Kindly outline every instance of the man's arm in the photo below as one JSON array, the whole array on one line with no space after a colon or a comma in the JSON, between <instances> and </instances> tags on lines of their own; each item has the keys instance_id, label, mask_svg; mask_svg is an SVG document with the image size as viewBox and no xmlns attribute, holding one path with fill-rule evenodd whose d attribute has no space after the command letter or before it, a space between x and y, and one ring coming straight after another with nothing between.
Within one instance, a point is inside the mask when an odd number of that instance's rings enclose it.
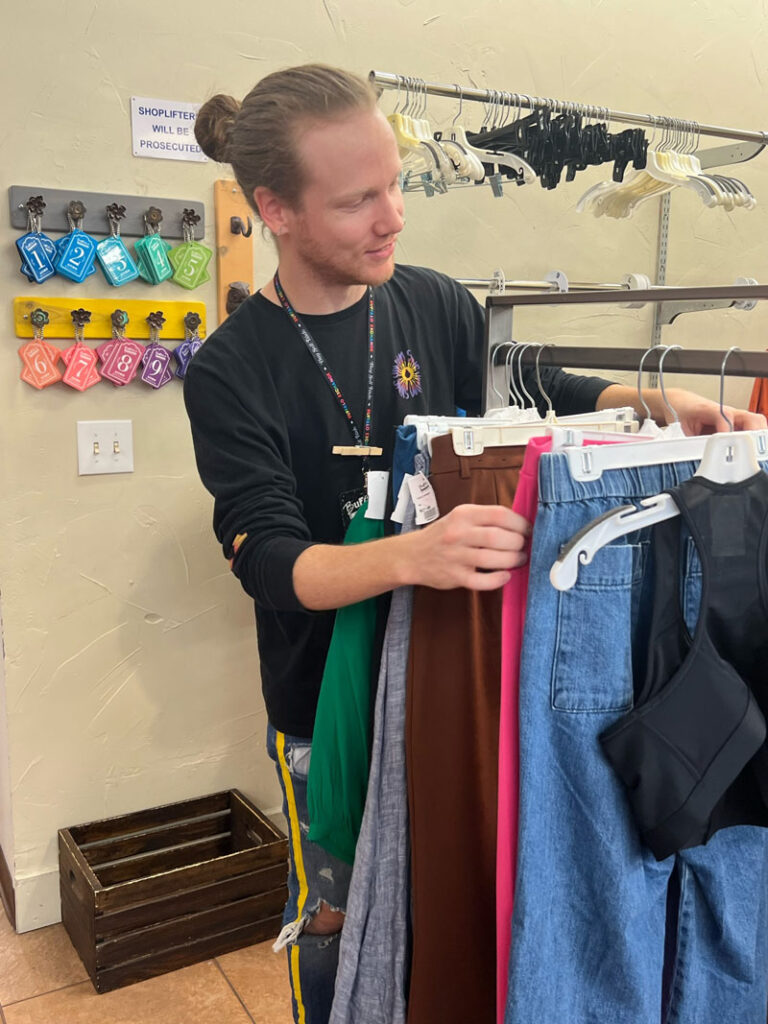
<instances>
[{"instance_id":1,"label":"man's arm","mask_svg":"<svg viewBox=\"0 0 768 1024\"><path fill-rule=\"evenodd\" d=\"M729 430L728 424L721 415L719 404L684 389L668 388L666 392L669 403L677 413L685 433L692 436ZM616 384L612 384L598 395L596 405L597 410L631 406L642 416L646 414L635 388ZM736 430L754 430L766 428L766 419L763 415L725 406L724 410ZM663 426L673 422L673 417L663 400L660 389L643 389L643 396L655 421Z\"/></svg>"},{"instance_id":2,"label":"man's arm","mask_svg":"<svg viewBox=\"0 0 768 1024\"><path fill-rule=\"evenodd\" d=\"M315 545L304 550L295 561L293 569L293 587L301 604L309 610L333 609L369 598L403 585L414 584L440 589L463 587L474 590L492 590L502 586L510 579L510 570L525 563L527 556L524 550L531 525L516 513L503 506L462 505L423 529L402 535L350 546Z\"/></svg>"}]
</instances>

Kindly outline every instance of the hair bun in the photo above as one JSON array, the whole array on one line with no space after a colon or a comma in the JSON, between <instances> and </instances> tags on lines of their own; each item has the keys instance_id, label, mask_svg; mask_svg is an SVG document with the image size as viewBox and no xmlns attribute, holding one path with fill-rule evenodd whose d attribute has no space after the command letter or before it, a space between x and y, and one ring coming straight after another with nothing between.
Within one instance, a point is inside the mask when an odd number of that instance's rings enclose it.
<instances>
[{"instance_id":1,"label":"hair bun","mask_svg":"<svg viewBox=\"0 0 768 1024\"><path fill-rule=\"evenodd\" d=\"M229 162L231 136L235 120L241 108L241 103L229 95L217 94L203 104L198 112L194 129L196 140L207 157L218 162Z\"/></svg>"}]
</instances>

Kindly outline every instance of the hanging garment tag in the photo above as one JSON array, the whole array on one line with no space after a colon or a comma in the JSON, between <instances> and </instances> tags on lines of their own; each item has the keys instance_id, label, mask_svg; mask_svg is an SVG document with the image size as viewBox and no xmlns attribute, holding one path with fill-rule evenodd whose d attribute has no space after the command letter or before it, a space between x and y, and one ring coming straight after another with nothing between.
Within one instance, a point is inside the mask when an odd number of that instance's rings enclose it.
<instances>
[{"instance_id":1,"label":"hanging garment tag","mask_svg":"<svg viewBox=\"0 0 768 1024\"><path fill-rule=\"evenodd\" d=\"M368 505L365 514L365 518L376 520L383 520L385 515L389 480L389 471L369 471L366 476L367 484Z\"/></svg>"},{"instance_id":2,"label":"hanging garment tag","mask_svg":"<svg viewBox=\"0 0 768 1024\"><path fill-rule=\"evenodd\" d=\"M434 491L429 481L423 473L417 473L409 479L408 485L416 510L416 525L425 525L432 522L439 517L439 512Z\"/></svg>"},{"instance_id":3,"label":"hanging garment tag","mask_svg":"<svg viewBox=\"0 0 768 1024\"><path fill-rule=\"evenodd\" d=\"M405 474L401 483L395 507L390 517L390 520L401 525L405 523L409 508L412 504L409 482L412 478L411 474Z\"/></svg>"}]
</instances>

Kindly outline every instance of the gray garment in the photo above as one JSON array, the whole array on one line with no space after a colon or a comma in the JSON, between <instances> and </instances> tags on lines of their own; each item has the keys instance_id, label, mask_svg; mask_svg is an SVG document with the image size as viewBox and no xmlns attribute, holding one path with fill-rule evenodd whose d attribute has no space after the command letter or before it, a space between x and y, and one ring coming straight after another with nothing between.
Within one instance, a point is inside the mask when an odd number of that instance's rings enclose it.
<instances>
[{"instance_id":1,"label":"gray garment","mask_svg":"<svg viewBox=\"0 0 768 1024\"><path fill-rule=\"evenodd\" d=\"M407 929L410 901L410 857L405 750L405 702L413 588L405 587L394 590L385 634L377 693L367 798L354 863L341 942L334 1000L329 1024L404 1024L406 1013L405 995L408 945ZM402 532L415 529L414 511L411 505ZM417 454L415 468L427 472L426 462Z\"/></svg>"}]
</instances>

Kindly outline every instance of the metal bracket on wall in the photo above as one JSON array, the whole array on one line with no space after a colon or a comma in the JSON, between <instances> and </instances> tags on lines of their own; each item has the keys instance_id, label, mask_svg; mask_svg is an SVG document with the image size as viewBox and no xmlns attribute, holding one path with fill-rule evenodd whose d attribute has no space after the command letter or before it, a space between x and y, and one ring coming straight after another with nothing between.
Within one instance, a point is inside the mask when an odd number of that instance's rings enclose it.
<instances>
[{"instance_id":1,"label":"metal bracket on wall","mask_svg":"<svg viewBox=\"0 0 768 1024\"><path fill-rule=\"evenodd\" d=\"M194 209L201 219L194 227L194 238L201 241L205 234L205 207L202 201L75 190L50 189L39 186L14 186L8 188L11 226L23 231L27 229L26 203L31 196L41 195L46 205L42 220L44 232L69 232L71 228L67 214L69 203L80 200L85 206L84 230L95 235L109 234L109 223L105 208L114 202L126 208L125 218L120 222L120 234L127 236L143 236L145 232L144 216L151 207L160 208L163 216L160 232L164 238L183 238L182 217L184 209Z\"/></svg>"},{"instance_id":2,"label":"metal bracket on wall","mask_svg":"<svg viewBox=\"0 0 768 1024\"><path fill-rule=\"evenodd\" d=\"M697 151L696 155L703 170L749 161L759 155L766 147L765 143L745 141L739 142L735 141L723 146L713 147ZM661 287L666 284L666 279L671 208L671 193L665 193L660 200L659 225L657 247L656 286ZM662 326L669 324L673 321L664 317L662 306L656 306L651 341L653 347L661 346ZM649 387L658 387L658 374L650 373L648 379ZM716 308L709 306L700 308Z\"/></svg>"}]
</instances>

